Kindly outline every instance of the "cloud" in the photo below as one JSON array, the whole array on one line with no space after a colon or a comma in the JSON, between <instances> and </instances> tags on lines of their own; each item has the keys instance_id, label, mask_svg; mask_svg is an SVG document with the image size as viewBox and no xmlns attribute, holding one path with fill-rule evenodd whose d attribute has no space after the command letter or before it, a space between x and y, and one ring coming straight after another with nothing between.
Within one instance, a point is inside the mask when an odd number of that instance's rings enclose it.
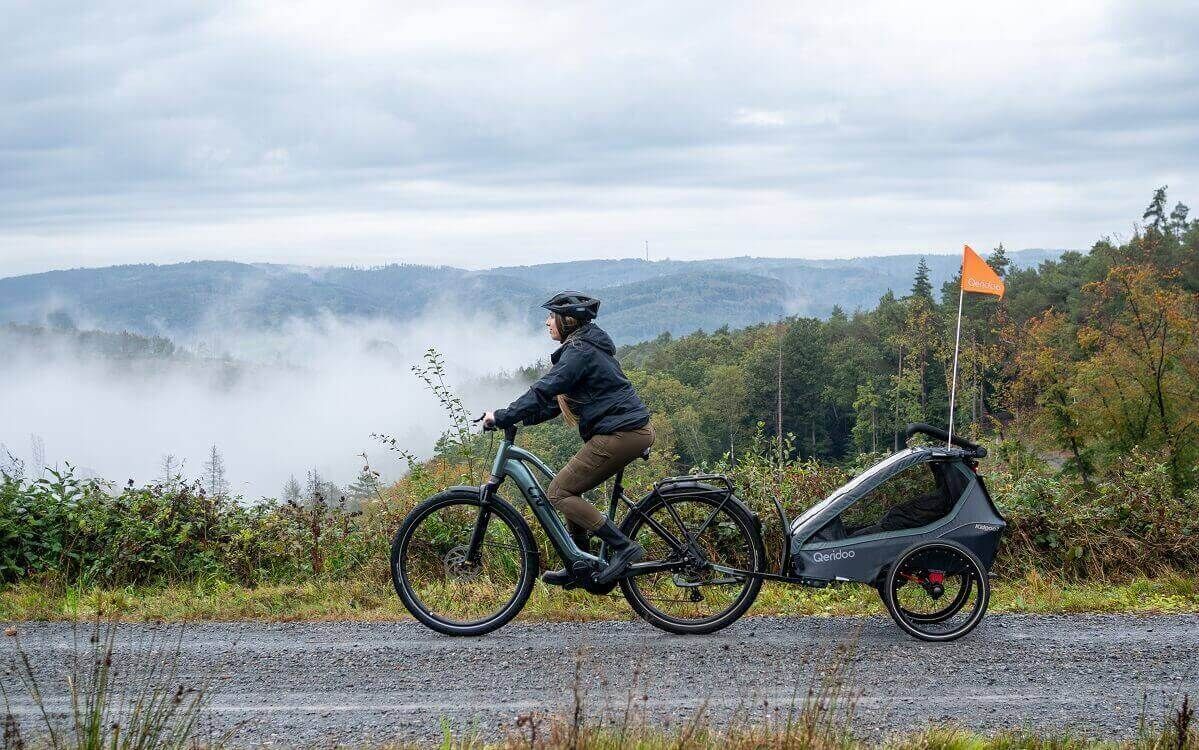
<instances>
[{"instance_id":1,"label":"cloud","mask_svg":"<svg viewBox=\"0 0 1199 750\"><path fill-rule=\"evenodd\" d=\"M783 112L743 108L739 108L732 119L733 125L744 125L756 127L778 127L786 124L786 118Z\"/></svg>"},{"instance_id":2,"label":"cloud","mask_svg":"<svg viewBox=\"0 0 1199 750\"><path fill-rule=\"evenodd\" d=\"M1179 6L1094 2L906 5L874 2L812 10L781 2L754 5L652 3L614 10L610 3L395 4L382 2L198 4L175 0L132 11L124 3L22 4L6 13L0 82L0 275L67 265L206 257L335 263L433 259L462 265L635 254L645 238L677 258L735 254L817 255L954 248L965 239L981 244L1082 246L1136 217L1154 186L1168 182L1175 198L1193 200L1199 163L1199 18Z\"/></svg>"}]
</instances>

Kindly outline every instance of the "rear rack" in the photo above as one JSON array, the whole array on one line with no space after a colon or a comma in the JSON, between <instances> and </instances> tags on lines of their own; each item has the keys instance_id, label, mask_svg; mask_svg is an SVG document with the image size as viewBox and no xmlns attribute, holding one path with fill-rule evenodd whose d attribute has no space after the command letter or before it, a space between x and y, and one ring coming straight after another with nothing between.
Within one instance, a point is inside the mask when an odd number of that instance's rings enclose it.
<instances>
[{"instance_id":1,"label":"rear rack","mask_svg":"<svg viewBox=\"0 0 1199 750\"><path fill-rule=\"evenodd\" d=\"M702 492L716 492L722 494L735 494L734 486L728 476L717 474L700 474L664 478L654 484L654 490L660 496L666 498L696 494L697 488ZM694 486L699 483L710 483L723 485L722 487L698 488Z\"/></svg>"},{"instance_id":2,"label":"rear rack","mask_svg":"<svg viewBox=\"0 0 1199 750\"><path fill-rule=\"evenodd\" d=\"M735 489L733 483L726 475L716 474L700 474L665 478L653 484L655 493L666 499L684 497L689 495L708 494L724 497L735 497ZM779 574L754 574L763 577L784 580L791 580L788 572L791 558L789 531L790 526L788 518L779 497L772 496L773 505L779 522L782 541L780 548ZM760 532L762 527L760 518L754 510L749 510ZM704 488L694 486L700 483L710 483L722 486Z\"/></svg>"}]
</instances>

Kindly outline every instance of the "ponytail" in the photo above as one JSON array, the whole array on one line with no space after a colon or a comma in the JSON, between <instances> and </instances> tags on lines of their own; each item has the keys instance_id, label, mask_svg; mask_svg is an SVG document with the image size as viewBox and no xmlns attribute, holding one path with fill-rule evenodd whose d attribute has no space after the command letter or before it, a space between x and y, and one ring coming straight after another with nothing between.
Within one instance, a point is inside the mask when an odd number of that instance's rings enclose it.
<instances>
[{"instance_id":1,"label":"ponytail","mask_svg":"<svg viewBox=\"0 0 1199 750\"><path fill-rule=\"evenodd\" d=\"M565 395L558 395L557 399L563 418L570 426L578 426L578 420L577 416L570 407L569 402Z\"/></svg>"}]
</instances>

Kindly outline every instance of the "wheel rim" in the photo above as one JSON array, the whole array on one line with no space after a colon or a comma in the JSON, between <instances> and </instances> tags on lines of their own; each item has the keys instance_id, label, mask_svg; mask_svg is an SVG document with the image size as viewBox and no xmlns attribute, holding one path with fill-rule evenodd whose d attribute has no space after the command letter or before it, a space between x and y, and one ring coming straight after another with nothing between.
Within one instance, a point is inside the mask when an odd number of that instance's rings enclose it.
<instances>
[{"instance_id":1,"label":"wheel rim","mask_svg":"<svg viewBox=\"0 0 1199 750\"><path fill-rule=\"evenodd\" d=\"M894 573L889 576L890 595L893 611L913 633L935 640L958 637L976 625L985 610L987 595L985 574L968 554L955 547L947 545L935 545L914 550L897 562Z\"/></svg>"},{"instance_id":2,"label":"wheel rim","mask_svg":"<svg viewBox=\"0 0 1199 750\"><path fill-rule=\"evenodd\" d=\"M692 497L668 501L659 505L648 514L681 542L684 532L696 542L701 557L685 561L658 531L643 518L636 519L631 535L647 550L643 562L679 562L678 569L637 575L628 579L628 589L641 605L662 619L681 625L702 625L716 621L738 606L750 592L752 581L750 577L727 574L714 569L712 565L748 570L756 570L756 552L751 531L741 517L707 498Z\"/></svg>"},{"instance_id":3,"label":"wheel rim","mask_svg":"<svg viewBox=\"0 0 1199 750\"><path fill-rule=\"evenodd\" d=\"M431 618L448 625L468 627L484 624L504 614L518 597L523 579L528 574L527 554L512 523L502 515L490 511L477 560L467 560L470 540L478 518L479 505L463 502L457 502L431 508L414 523L402 543L396 565L398 577L415 606Z\"/></svg>"}]
</instances>

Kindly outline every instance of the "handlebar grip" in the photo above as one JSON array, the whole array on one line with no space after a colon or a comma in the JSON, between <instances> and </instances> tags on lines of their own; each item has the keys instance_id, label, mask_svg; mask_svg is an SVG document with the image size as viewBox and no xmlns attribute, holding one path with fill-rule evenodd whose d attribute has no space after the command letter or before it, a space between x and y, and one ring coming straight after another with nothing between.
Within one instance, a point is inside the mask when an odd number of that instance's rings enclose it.
<instances>
[{"instance_id":1,"label":"handlebar grip","mask_svg":"<svg viewBox=\"0 0 1199 750\"><path fill-rule=\"evenodd\" d=\"M904 440L905 446L914 434L921 433L942 441L950 442L958 447L971 452L977 457L981 458L987 455L986 448L956 435L950 440L946 431L926 423L909 423L905 429L904 434Z\"/></svg>"},{"instance_id":2,"label":"handlebar grip","mask_svg":"<svg viewBox=\"0 0 1199 750\"><path fill-rule=\"evenodd\" d=\"M503 428L505 439L509 442L514 442L517 430L517 426L514 425ZM496 431L500 429L496 424L488 425L485 421L482 426L483 432ZM481 415L472 422L483 422L485 415Z\"/></svg>"}]
</instances>

